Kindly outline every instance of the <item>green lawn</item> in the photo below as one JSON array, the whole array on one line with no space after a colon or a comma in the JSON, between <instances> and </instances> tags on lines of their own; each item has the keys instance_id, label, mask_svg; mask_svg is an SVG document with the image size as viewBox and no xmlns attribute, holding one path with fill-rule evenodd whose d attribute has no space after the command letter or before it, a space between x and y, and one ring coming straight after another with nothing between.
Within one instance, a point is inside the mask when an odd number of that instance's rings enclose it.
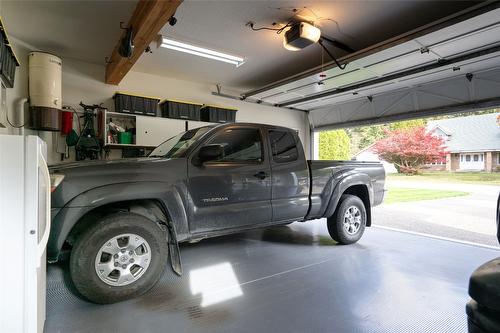
<instances>
[{"instance_id":1,"label":"green lawn","mask_svg":"<svg viewBox=\"0 0 500 333\"><path fill-rule=\"evenodd\" d=\"M391 174L387 175L387 180L422 181L440 182L459 183L471 183L487 185L500 185L500 172L493 172L489 173L483 172L425 172L421 174L413 176L409 176L401 174Z\"/></svg>"},{"instance_id":2,"label":"green lawn","mask_svg":"<svg viewBox=\"0 0 500 333\"><path fill-rule=\"evenodd\" d=\"M388 204L413 201L432 200L451 197L464 196L469 194L468 192L454 191L439 190L423 189L401 188L389 188L388 192L384 200L384 203Z\"/></svg>"}]
</instances>

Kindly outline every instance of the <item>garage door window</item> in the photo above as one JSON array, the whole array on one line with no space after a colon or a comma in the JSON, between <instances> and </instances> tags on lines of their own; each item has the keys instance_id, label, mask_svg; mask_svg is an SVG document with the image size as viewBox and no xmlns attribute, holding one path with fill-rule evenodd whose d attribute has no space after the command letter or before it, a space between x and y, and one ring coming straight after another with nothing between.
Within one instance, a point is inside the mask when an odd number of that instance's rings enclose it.
<instances>
[{"instance_id":1,"label":"garage door window","mask_svg":"<svg viewBox=\"0 0 500 333\"><path fill-rule=\"evenodd\" d=\"M290 132L281 130L270 130L269 135L272 148L273 160L278 163L291 162L297 160L298 156L298 152L295 140Z\"/></svg>"},{"instance_id":2,"label":"garage door window","mask_svg":"<svg viewBox=\"0 0 500 333\"><path fill-rule=\"evenodd\" d=\"M245 129L240 128L238 129L227 129L220 132L206 144L218 144L224 146L224 156L214 162L262 162L263 158L262 141L259 129Z\"/></svg>"}]
</instances>

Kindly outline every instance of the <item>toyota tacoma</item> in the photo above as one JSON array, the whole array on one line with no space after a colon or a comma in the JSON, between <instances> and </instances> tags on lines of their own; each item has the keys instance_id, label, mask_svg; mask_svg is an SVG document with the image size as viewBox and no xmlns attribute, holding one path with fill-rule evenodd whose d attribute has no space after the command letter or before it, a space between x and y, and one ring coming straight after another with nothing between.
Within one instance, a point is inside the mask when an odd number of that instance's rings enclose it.
<instances>
[{"instance_id":1,"label":"toyota tacoma","mask_svg":"<svg viewBox=\"0 0 500 333\"><path fill-rule=\"evenodd\" d=\"M182 269L178 243L191 241L275 225L326 218L329 235L337 242L344 245L357 242L371 223L371 208L383 201L385 176L383 166L377 162L333 161L307 161L297 131L282 127L258 124L235 123L202 127L186 131L165 141L144 158L64 164L51 167L52 189L51 231L48 247L48 261L55 262L69 254L69 272L75 286L82 296L95 303L112 303L140 295L152 287L160 278L168 260L175 273L182 274Z\"/></svg>"}]
</instances>

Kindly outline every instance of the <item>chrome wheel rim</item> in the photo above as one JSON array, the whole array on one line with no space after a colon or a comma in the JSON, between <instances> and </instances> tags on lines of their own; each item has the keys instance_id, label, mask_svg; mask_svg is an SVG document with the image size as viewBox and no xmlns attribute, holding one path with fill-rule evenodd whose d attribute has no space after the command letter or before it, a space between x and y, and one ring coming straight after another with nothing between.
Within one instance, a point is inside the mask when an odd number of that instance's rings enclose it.
<instances>
[{"instance_id":1,"label":"chrome wheel rim","mask_svg":"<svg viewBox=\"0 0 500 333\"><path fill-rule=\"evenodd\" d=\"M359 230L361 226L362 220L361 211L355 206L352 206L348 207L344 215L344 219L343 224L344 229L349 235L353 235L357 233Z\"/></svg>"},{"instance_id":2,"label":"chrome wheel rim","mask_svg":"<svg viewBox=\"0 0 500 333\"><path fill-rule=\"evenodd\" d=\"M135 234L121 234L110 239L103 244L96 255L95 262L95 270L100 280L109 285L114 286L124 286L132 283L138 280L147 270L151 261L151 250L150 246L146 240L140 236Z\"/></svg>"}]
</instances>

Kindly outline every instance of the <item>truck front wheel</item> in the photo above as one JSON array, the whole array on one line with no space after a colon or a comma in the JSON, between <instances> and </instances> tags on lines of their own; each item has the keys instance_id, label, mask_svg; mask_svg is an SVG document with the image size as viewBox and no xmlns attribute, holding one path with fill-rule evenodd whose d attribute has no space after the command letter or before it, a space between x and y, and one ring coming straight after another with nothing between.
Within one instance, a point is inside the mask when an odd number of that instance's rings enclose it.
<instances>
[{"instance_id":1,"label":"truck front wheel","mask_svg":"<svg viewBox=\"0 0 500 333\"><path fill-rule=\"evenodd\" d=\"M359 197L352 195L342 195L338 207L335 212L334 215L328 218L327 223L329 233L332 238L339 243L345 245L357 242L363 235L366 224L367 216L365 207L363 202Z\"/></svg>"},{"instance_id":2,"label":"truck front wheel","mask_svg":"<svg viewBox=\"0 0 500 333\"><path fill-rule=\"evenodd\" d=\"M140 215L126 212L121 212L104 217L91 226L77 238L70 256L70 272L71 278L76 288L84 297L93 302L103 304L119 302L142 294L154 286L161 276L168 258L167 231L148 219Z\"/></svg>"}]
</instances>

